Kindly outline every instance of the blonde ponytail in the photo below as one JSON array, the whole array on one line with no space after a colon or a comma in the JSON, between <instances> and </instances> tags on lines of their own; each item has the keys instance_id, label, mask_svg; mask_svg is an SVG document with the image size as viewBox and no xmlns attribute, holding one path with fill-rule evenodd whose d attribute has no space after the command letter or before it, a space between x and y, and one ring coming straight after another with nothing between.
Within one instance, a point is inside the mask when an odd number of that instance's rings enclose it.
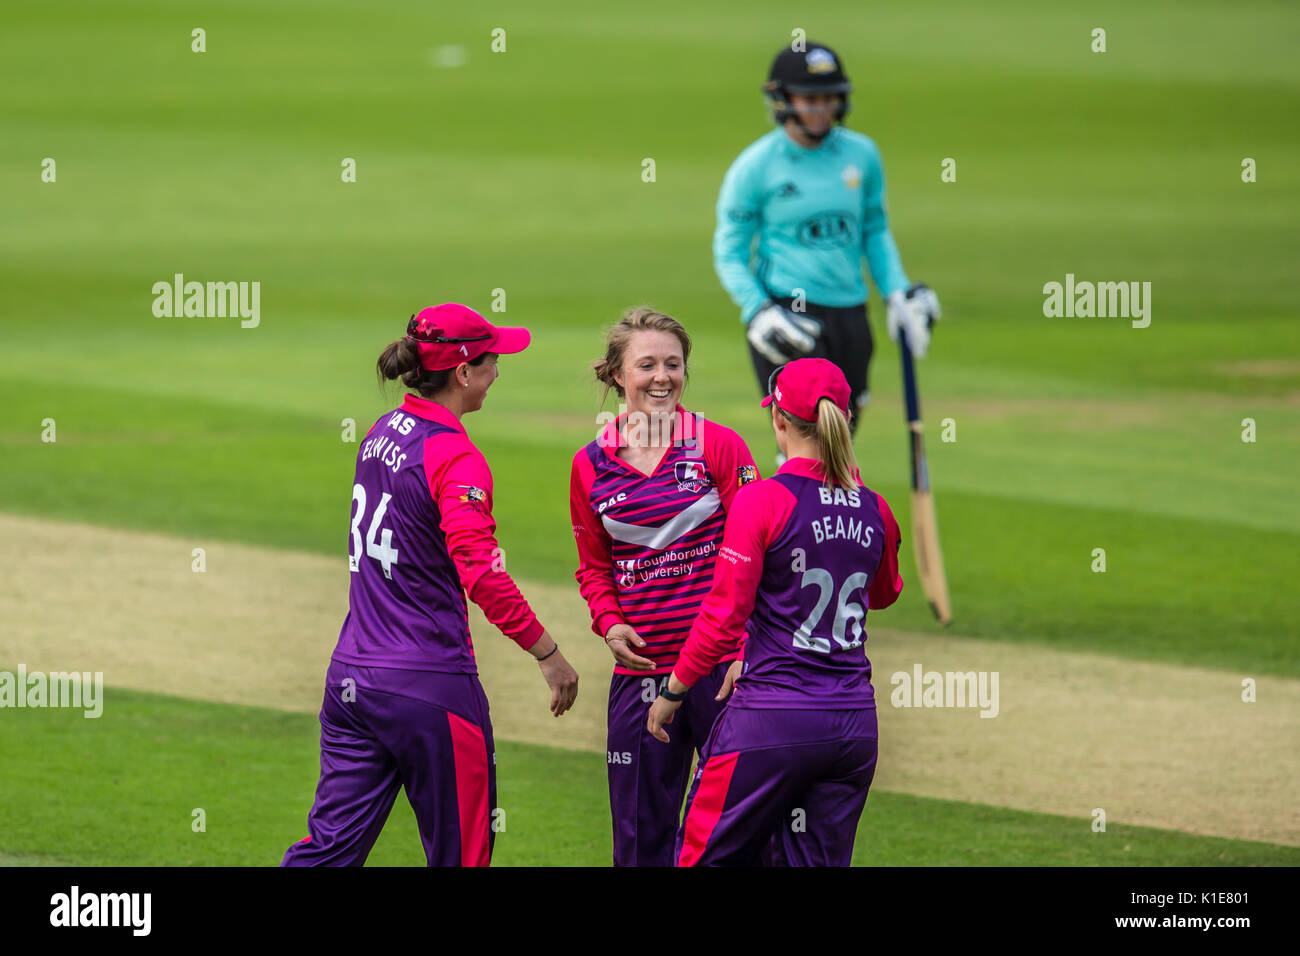
<instances>
[{"instance_id":1,"label":"blonde ponytail","mask_svg":"<svg viewBox=\"0 0 1300 956\"><path fill-rule=\"evenodd\" d=\"M823 397L818 404L818 415L816 423L816 440L819 456L827 482L848 491L859 487L853 472L857 465L853 449L850 429L845 416L831 399Z\"/></svg>"}]
</instances>

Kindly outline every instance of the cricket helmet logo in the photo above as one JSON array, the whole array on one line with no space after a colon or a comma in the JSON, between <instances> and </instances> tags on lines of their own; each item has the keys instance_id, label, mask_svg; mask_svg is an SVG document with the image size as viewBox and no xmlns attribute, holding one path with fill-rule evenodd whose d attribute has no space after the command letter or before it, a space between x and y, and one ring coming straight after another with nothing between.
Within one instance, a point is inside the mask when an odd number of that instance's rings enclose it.
<instances>
[{"instance_id":1,"label":"cricket helmet logo","mask_svg":"<svg viewBox=\"0 0 1300 956\"><path fill-rule=\"evenodd\" d=\"M808 73L816 75L826 74L835 72L837 68L836 60L829 50L820 46L809 51L806 57L806 64Z\"/></svg>"}]
</instances>

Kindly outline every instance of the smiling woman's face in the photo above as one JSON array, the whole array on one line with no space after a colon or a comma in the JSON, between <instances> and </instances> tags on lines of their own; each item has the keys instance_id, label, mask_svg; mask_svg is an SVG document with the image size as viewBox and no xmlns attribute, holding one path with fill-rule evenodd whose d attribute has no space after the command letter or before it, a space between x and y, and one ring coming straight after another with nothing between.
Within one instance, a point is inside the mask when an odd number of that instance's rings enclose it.
<instances>
[{"instance_id":1,"label":"smiling woman's face","mask_svg":"<svg viewBox=\"0 0 1300 956\"><path fill-rule=\"evenodd\" d=\"M640 412L647 415L670 412L675 409L683 389L686 369L681 344L673 333L656 330L642 330L631 336L624 354L622 367L614 378L623 389L629 412Z\"/></svg>"}]
</instances>

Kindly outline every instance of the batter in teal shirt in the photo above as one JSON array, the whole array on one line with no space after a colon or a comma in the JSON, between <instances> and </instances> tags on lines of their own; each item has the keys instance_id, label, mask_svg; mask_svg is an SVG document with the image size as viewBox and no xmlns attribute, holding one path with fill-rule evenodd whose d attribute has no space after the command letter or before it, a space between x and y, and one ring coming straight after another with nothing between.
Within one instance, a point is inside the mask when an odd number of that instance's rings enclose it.
<instances>
[{"instance_id":1,"label":"batter in teal shirt","mask_svg":"<svg viewBox=\"0 0 1300 956\"><path fill-rule=\"evenodd\" d=\"M882 299L909 286L887 219L884 198L884 173L878 149L870 137L835 125L817 148L806 148L795 143L782 128L772 130L744 150L727 171L718 201L714 251L715 269L746 322L771 298L795 296L795 289L802 289L808 302L837 307L859 306L869 298L861 264L864 255ZM756 234L759 241L751 272L751 244Z\"/></svg>"},{"instance_id":2,"label":"batter in teal shirt","mask_svg":"<svg viewBox=\"0 0 1300 956\"><path fill-rule=\"evenodd\" d=\"M883 167L878 148L869 137L838 125L848 111L851 87L836 54L824 45L807 44L806 49L782 48L773 63L764 91L778 127L747 147L727 170L718 200L713 250L715 270L741 313L757 378L764 394L776 369L798 357L826 357L842 369L852 390L851 425L856 431L859 410L868 402L868 369L873 346L866 308L869 291L861 267L864 256L873 281L888 305L888 328L894 341L903 327L913 356L924 357L929 341L929 326L939 313L938 300L927 287L910 285L888 224Z\"/></svg>"}]
</instances>

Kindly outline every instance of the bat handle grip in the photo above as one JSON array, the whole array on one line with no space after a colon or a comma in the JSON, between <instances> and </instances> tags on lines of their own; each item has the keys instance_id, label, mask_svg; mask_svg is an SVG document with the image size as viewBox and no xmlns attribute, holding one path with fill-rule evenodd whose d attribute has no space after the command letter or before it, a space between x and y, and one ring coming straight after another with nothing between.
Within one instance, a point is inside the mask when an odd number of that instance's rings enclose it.
<instances>
[{"instance_id":1,"label":"bat handle grip","mask_svg":"<svg viewBox=\"0 0 1300 956\"><path fill-rule=\"evenodd\" d=\"M909 423L920 422L921 418L913 357L907 341L905 329L900 329L898 342L901 359L906 419Z\"/></svg>"}]
</instances>

